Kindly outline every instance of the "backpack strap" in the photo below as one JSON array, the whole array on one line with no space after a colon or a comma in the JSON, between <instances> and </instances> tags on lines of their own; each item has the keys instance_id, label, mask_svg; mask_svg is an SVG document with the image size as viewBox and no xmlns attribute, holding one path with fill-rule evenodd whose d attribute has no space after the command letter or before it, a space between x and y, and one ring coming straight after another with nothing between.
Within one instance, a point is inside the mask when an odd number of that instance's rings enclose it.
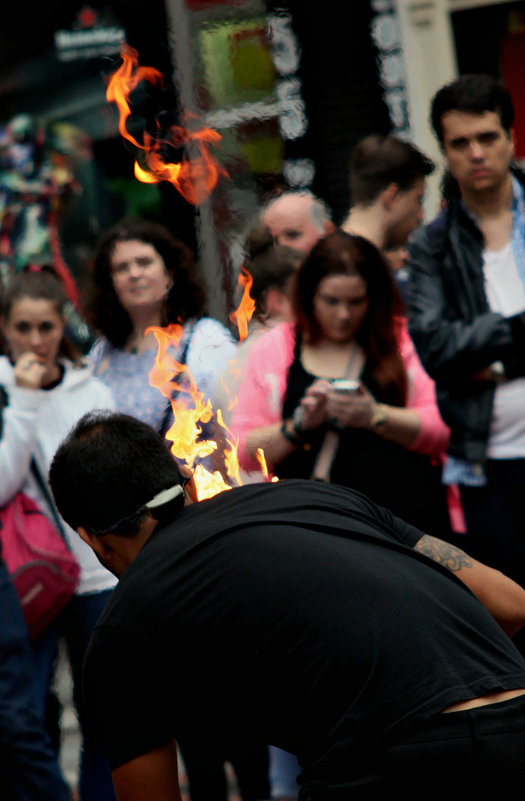
<instances>
[{"instance_id":1,"label":"backpack strap","mask_svg":"<svg viewBox=\"0 0 525 801\"><path fill-rule=\"evenodd\" d=\"M3 409L8 405L9 401L7 393L4 386L0 385L0 437L2 436L3 422Z\"/></svg>"},{"instance_id":2,"label":"backpack strap","mask_svg":"<svg viewBox=\"0 0 525 801\"><path fill-rule=\"evenodd\" d=\"M31 464L31 470L46 500L53 517L55 525L67 548L71 551L71 549L63 526L57 511L55 504L48 487L41 473L34 457L32 457Z\"/></svg>"},{"instance_id":3,"label":"backpack strap","mask_svg":"<svg viewBox=\"0 0 525 801\"><path fill-rule=\"evenodd\" d=\"M192 337L197 324L195 321L191 325L183 344L183 349L180 356L177 360L179 364L186 365ZM171 398L167 404L159 430L159 432L162 436L166 433L172 412Z\"/></svg>"},{"instance_id":4,"label":"backpack strap","mask_svg":"<svg viewBox=\"0 0 525 801\"><path fill-rule=\"evenodd\" d=\"M61 522L49 489L41 474L35 459L33 455L31 462L31 470L46 500L54 520L55 526L65 543L66 547L71 550L65 531ZM0 384L0 438L2 434L3 422L3 411L9 404L9 398L4 386Z\"/></svg>"}]
</instances>

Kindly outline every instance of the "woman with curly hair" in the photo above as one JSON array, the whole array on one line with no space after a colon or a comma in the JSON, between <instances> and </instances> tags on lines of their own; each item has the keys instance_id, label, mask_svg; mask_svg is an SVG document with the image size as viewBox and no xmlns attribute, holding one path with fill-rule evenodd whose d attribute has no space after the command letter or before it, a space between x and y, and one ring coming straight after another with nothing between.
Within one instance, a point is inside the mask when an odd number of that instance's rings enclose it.
<instances>
[{"instance_id":1,"label":"woman with curly hair","mask_svg":"<svg viewBox=\"0 0 525 801\"><path fill-rule=\"evenodd\" d=\"M110 387L120 411L133 415L159 430L165 430L169 416L169 410L166 400L159 390L149 385L149 375L157 350L155 335L146 332L147 328L177 323L182 324L182 338L171 354L177 361L186 364L200 391L210 398L214 376L225 367L235 348L235 339L219 321L206 316L203 283L198 279L196 263L189 249L173 236L164 225L144 219L125 219L115 225L102 237L95 254L92 295L86 313L94 328L100 335L89 355L96 375Z\"/></svg>"}]
</instances>

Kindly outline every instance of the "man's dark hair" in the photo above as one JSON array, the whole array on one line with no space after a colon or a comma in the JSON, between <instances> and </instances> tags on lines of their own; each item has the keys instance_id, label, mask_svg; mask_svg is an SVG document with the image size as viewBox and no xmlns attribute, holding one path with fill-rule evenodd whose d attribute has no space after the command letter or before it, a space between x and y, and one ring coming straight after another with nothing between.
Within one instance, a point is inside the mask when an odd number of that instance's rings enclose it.
<instances>
[{"instance_id":1,"label":"man's dark hair","mask_svg":"<svg viewBox=\"0 0 525 801\"><path fill-rule=\"evenodd\" d=\"M163 437L148 425L133 417L113 411L99 410L83 415L56 452L51 465L49 477L56 505L64 520L75 530L80 526L94 532L106 530L122 519L133 515L136 510L153 499L158 493L176 484L184 484L184 479ZM118 533L134 535L137 526L132 527Z\"/></svg>"},{"instance_id":2,"label":"man's dark hair","mask_svg":"<svg viewBox=\"0 0 525 801\"><path fill-rule=\"evenodd\" d=\"M392 183L397 184L402 191L410 190L417 179L427 177L434 169L434 163L413 145L392 135L385 135L372 134L359 141L352 151L349 166L349 180L351 205L370 206L382 191Z\"/></svg>"},{"instance_id":3,"label":"man's dark hair","mask_svg":"<svg viewBox=\"0 0 525 801\"><path fill-rule=\"evenodd\" d=\"M443 144L442 116L449 111L458 111L480 115L486 112L497 112L502 126L508 134L514 122L514 110L511 95L499 80L492 76L484 74L466 74L438 90L431 103L431 123L440 143Z\"/></svg>"}]
</instances>

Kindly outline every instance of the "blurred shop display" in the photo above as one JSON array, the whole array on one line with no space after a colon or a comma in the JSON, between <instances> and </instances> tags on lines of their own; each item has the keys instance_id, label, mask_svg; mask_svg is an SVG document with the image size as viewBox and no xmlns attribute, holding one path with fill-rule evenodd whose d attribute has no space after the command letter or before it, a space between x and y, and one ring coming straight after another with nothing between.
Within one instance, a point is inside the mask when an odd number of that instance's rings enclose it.
<instances>
[{"instance_id":1,"label":"blurred shop display","mask_svg":"<svg viewBox=\"0 0 525 801\"><path fill-rule=\"evenodd\" d=\"M83 350L90 344L90 331L79 315L79 295L77 283L63 256L61 241L61 230L67 209L82 190L75 174L75 163L91 158L89 142L82 132L62 122L47 126L38 119L29 115L18 115L0 128L0 282L5 286L12 275L27 266L52 265L62 279L69 301L67 311L67 325L71 336Z\"/></svg>"}]
</instances>

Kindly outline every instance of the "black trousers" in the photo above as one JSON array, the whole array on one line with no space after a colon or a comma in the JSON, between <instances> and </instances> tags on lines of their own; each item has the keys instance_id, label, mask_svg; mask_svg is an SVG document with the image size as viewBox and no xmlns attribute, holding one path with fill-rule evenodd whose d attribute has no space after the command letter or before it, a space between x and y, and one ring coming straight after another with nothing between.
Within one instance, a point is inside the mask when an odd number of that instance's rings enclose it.
<instances>
[{"instance_id":1,"label":"black trousers","mask_svg":"<svg viewBox=\"0 0 525 801\"><path fill-rule=\"evenodd\" d=\"M467 533L462 539L474 557L501 570L525 587L525 458L515 460L491 460L486 463L487 483L485 487L461 487L461 497L467 529Z\"/></svg>"},{"instance_id":2,"label":"black trousers","mask_svg":"<svg viewBox=\"0 0 525 801\"><path fill-rule=\"evenodd\" d=\"M511 460L490 460L486 463L487 483L485 487L461 487L461 497L467 529L466 535L457 537L457 544L470 555L482 562L499 570L525 588L525 458ZM525 632L519 632L514 640L521 653L525 656Z\"/></svg>"},{"instance_id":3,"label":"black trousers","mask_svg":"<svg viewBox=\"0 0 525 801\"><path fill-rule=\"evenodd\" d=\"M496 798L508 798L512 789L522 787L525 776L525 695L510 700L469 710L436 715L414 730L411 735L380 753L367 755L359 775L339 784L303 788L300 795L301 801L349 801L375 798L378 792L388 792L388 798L397 792L404 801L410 800L488 798L497 792Z\"/></svg>"}]
</instances>

